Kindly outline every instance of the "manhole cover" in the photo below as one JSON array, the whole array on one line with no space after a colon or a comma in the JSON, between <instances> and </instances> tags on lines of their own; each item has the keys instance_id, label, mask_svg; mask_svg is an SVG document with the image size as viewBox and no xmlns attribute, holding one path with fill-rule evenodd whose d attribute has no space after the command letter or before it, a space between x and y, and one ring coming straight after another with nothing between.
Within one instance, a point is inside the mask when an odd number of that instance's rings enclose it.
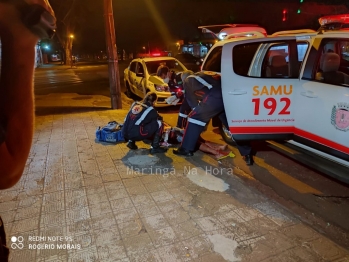
<instances>
[{"instance_id":1,"label":"manhole cover","mask_svg":"<svg viewBox=\"0 0 349 262\"><path fill-rule=\"evenodd\" d=\"M138 156L133 156L128 158L128 162L132 165L137 166L147 166L147 165L151 166L156 164L159 160L159 158L155 156L149 155L136 155Z\"/></svg>"},{"instance_id":2,"label":"manhole cover","mask_svg":"<svg viewBox=\"0 0 349 262\"><path fill-rule=\"evenodd\" d=\"M81 96L72 98L74 100L86 100L91 99L94 97L92 96Z\"/></svg>"}]
</instances>

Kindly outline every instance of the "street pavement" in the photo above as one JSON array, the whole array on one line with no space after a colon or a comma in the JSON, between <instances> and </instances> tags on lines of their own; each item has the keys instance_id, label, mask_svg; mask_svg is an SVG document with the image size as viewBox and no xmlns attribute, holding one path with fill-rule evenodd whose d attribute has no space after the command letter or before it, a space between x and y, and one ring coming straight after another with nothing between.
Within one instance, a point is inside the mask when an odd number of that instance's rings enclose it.
<instances>
[{"instance_id":1,"label":"street pavement","mask_svg":"<svg viewBox=\"0 0 349 262\"><path fill-rule=\"evenodd\" d=\"M11 189L0 191L0 208L7 232L7 239L11 252L10 261L16 262L35 261L97 261L101 262L132 261L252 261L333 261L340 262L349 261L349 250L335 243L303 222L289 211L247 184L235 174L238 168L228 168L208 155L198 152L192 158L184 158L174 155L171 148L166 154L149 155L149 143L137 142L138 150L130 151L124 143L115 144L101 143L95 140L95 129L113 120L122 123L131 101L123 95L123 110L110 110L110 98L102 95L55 94L36 96L36 114L35 133L29 158L22 179ZM173 125L175 120L164 115L165 121Z\"/></svg>"}]
</instances>

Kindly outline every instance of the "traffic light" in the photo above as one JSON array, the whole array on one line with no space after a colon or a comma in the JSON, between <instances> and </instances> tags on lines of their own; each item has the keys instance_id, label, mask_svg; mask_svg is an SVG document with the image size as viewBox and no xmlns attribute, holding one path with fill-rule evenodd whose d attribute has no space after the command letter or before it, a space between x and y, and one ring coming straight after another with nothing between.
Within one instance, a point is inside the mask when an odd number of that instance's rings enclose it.
<instances>
[{"instance_id":1,"label":"traffic light","mask_svg":"<svg viewBox=\"0 0 349 262\"><path fill-rule=\"evenodd\" d=\"M300 5L297 11L297 14L300 14L301 12L301 8L302 4L304 1L305 0L300 0Z\"/></svg>"},{"instance_id":2,"label":"traffic light","mask_svg":"<svg viewBox=\"0 0 349 262\"><path fill-rule=\"evenodd\" d=\"M284 9L282 13L283 15L282 21L285 22L286 21L288 17L287 18L288 14L288 13L286 9Z\"/></svg>"}]
</instances>

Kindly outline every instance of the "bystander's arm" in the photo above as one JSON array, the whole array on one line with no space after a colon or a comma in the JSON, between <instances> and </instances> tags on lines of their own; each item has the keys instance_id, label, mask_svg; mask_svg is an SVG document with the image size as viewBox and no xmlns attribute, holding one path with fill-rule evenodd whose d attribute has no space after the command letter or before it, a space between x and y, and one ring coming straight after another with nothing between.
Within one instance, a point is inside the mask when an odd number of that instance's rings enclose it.
<instances>
[{"instance_id":1,"label":"bystander's arm","mask_svg":"<svg viewBox=\"0 0 349 262\"><path fill-rule=\"evenodd\" d=\"M33 136L34 110L33 83L33 79L35 56L35 48L38 38L27 29L22 23L18 12L13 5L0 3L0 37L2 45L2 59L0 87L0 125L4 135L4 139L0 146L0 189L9 188L18 182L23 172L30 150Z\"/></svg>"}]
</instances>

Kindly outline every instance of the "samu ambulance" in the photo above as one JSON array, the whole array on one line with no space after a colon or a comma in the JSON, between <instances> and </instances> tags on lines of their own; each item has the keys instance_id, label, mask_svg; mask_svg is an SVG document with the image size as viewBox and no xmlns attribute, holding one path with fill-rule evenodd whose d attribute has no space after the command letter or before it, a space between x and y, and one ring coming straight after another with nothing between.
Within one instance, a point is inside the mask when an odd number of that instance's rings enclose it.
<instances>
[{"instance_id":1,"label":"samu ambulance","mask_svg":"<svg viewBox=\"0 0 349 262\"><path fill-rule=\"evenodd\" d=\"M227 129L235 140L285 140L325 158L335 161L337 166L345 168L346 172L329 174L349 184L349 15L338 15L319 18L321 28L316 32L312 30L299 30L278 32L269 36L264 36L255 32L243 32L226 36L223 41L217 42L208 53L202 65L202 70L221 73L223 98L229 127Z\"/></svg>"}]
</instances>

